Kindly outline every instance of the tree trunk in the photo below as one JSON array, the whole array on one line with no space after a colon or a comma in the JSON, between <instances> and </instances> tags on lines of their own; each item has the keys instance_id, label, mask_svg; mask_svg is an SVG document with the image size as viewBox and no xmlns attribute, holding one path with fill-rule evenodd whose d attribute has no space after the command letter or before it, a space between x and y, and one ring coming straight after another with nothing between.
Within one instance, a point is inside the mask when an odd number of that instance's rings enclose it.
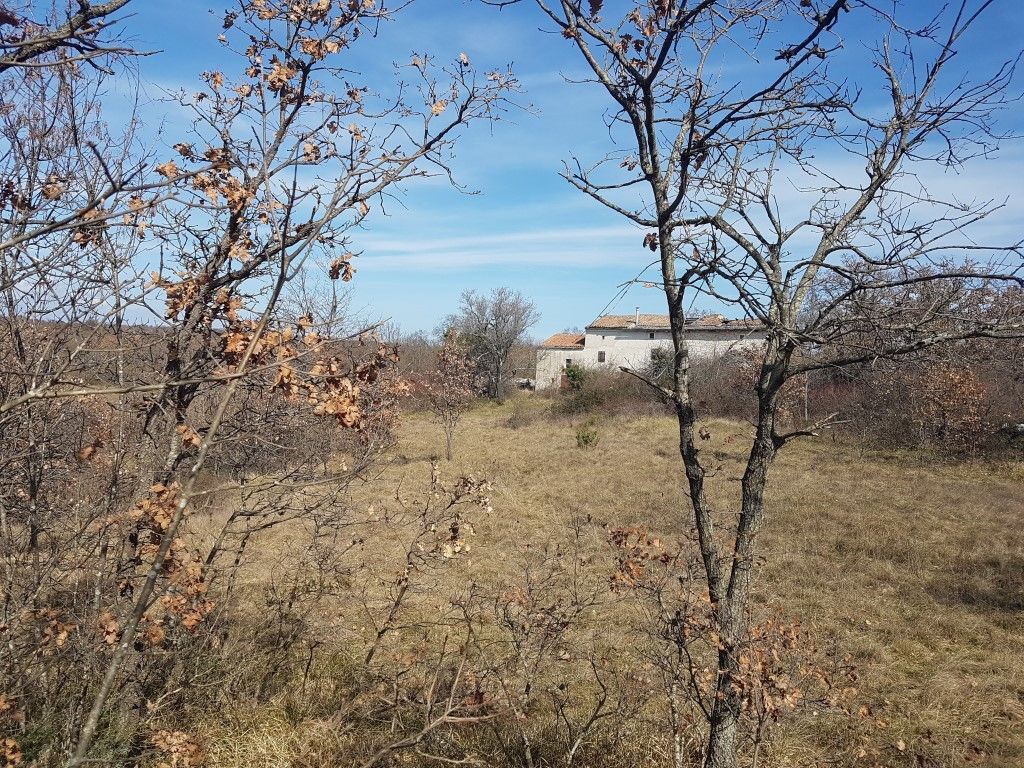
<instances>
[{"instance_id":1,"label":"tree trunk","mask_svg":"<svg viewBox=\"0 0 1024 768\"><path fill-rule=\"evenodd\" d=\"M764 514L764 494L767 483L769 470L778 449L776 442L774 426L775 410L775 393L759 394L759 412L755 437L742 481L742 505L734 544L732 568L727 595L732 608L733 620L742 622L749 597L756 537L762 526ZM745 629L740 623L736 625L737 630Z\"/></svg>"},{"instance_id":2,"label":"tree trunk","mask_svg":"<svg viewBox=\"0 0 1024 768\"><path fill-rule=\"evenodd\" d=\"M734 704L726 703L731 699L736 699L735 693L730 689L725 698L717 699L712 709L706 757L704 763L704 768L733 768L737 765L735 744L739 711L737 700ZM727 681L727 676L722 675L720 681Z\"/></svg>"},{"instance_id":3,"label":"tree trunk","mask_svg":"<svg viewBox=\"0 0 1024 768\"><path fill-rule=\"evenodd\" d=\"M755 437L742 481L742 502L732 556L732 566L725 597L718 605L717 613L721 646L718 655L719 674L709 722L710 729L704 768L736 768L736 739L742 702L738 687L733 683L738 670L737 650L747 634L748 613L756 537L762 525L764 513L764 496L769 470L778 449L774 429L776 388L770 385L758 389L759 410Z\"/></svg>"}]
</instances>

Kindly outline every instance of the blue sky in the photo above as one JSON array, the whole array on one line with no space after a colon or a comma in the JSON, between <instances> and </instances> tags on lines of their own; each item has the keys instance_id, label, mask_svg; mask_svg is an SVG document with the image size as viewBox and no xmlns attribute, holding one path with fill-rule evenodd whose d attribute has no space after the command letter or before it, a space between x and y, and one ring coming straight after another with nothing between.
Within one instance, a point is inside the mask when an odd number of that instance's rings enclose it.
<instances>
[{"instance_id":1,"label":"blue sky","mask_svg":"<svg viewBox=\"0 0 1024 768\"><path fill-rule=\"evenodd\" d=\"M550 33L536 9L527 4L502 11L462 0L418 0L382 29L378 40L360 48L351 68L377 75L393 61L407 62L413 50L450 60L465 51L477 66L487 69L511 63L525 90L520 100L531 109L510 114L498 124L473 126L457 148L454 167L458 180L477 194L463 194L436 180L410 185L384 212L374 211L364 230L354 234L354 244L362 253L352 291L352 306L371 318L391 318L405 331L430 330L456 306L460 291L508 285L534 300L543 318L533 332L537 339L567 327L581 327L602 312L664 311L661 292L636 286L620 296L619 288L651 261L652 254L642 247L643 232L579 194L556 175L571 154L595 160L613 147L601 121L607 98L596 86L567 84L563 78L580 75L580 63L567 41ZM140 61L142 79L155 85L148 92L157 97L160 87L197 87L199 74L219 55L216 41L225 5L207 0L136 0L124 26L139 48L161 51ZM1017 140L999 158L978 163L961 176L930 171L932 183L968 196L1009 197L1008 208L986 225L986 236L1015 239L1024 208L1020 179L1024 174L1024 150ZM996 60L1011 57L1024 37L1024 24L1016 1L1004 0L987 15L959 56L959 67L975 75L989 71ZM144 107L147 125L157 125L167 107L155 99ZM902 0L901 5L912 13L936 8L932 0ZM736 66L757 66L746 60Z\"/></svg>"}]
</instances>

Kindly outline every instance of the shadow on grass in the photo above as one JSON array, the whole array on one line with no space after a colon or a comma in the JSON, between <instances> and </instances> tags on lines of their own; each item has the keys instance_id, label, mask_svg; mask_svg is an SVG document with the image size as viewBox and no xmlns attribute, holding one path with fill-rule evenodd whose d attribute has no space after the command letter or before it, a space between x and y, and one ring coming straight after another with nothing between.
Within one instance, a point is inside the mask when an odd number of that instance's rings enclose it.
<instances>
[{"instance_id":1,"label":"shadow on grass","mask_svg":"<svg viewBox=\"0 0 1024 768\"><path fill-rule=\"evenodd\" d=\"M998 612L1011 614L1024 613L1024 555L1009 554L1005 555L981 555L973 558L963 557L953 562L949 571L929 584L926 589L932 597L945 603L961 605L984 612Z\"/></svg>"}]
</instances>

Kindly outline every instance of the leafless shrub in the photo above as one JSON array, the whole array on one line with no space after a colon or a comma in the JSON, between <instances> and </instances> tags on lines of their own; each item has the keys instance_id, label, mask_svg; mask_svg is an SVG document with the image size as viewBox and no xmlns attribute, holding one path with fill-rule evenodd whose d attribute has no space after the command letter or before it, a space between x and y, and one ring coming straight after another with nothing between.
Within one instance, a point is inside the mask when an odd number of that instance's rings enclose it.
<instances>
[{"instance_id":1,"label":"leafless shrub","mask_svg":"<svg viewBox=\"0 0 1024 768\"><path fill-rule=\"evenodd\" d=\"M454 432L465 411L469 409L474 398L474 393L472 388L475 375L474 367L459 343L458 336L450 330L446 335L438 354L435 370L431 372L427 385L430 406L435 418L442 427L445 438L445 454L448 461L452 460Z\"/></svg>"},{"instance_id":2,"label":"leafless shrub","mask_svg":"<svg viewBox=\"0 0 1024 768\"><path fill-rule=\"evenodd\" d=\"M494 758L508 764L539 765L596 765L602 762L601 748L619 744L632 718L644 707L644 699L620 661L620 653L603 640L594 616L607 607L609 593L587 551L595 531L589 520L573 519L565 541L521 555L506 586L496 591L474 588L458 603L474 630L472 639L476 652L479 696L501 715L488 722L489 741L478 735L482 746L495 750Z\"/></svg>"},{"instance_id":3,"label":"leafless shrub","mask_svg":"<svg viewBox=\"0 0 1024 768\"><path fill-rule=\"evenodd\" d=\"M512 404L510 414L506 421L506 426L514 430L525 428L542 418L544 414L538 404L529 402L524 398L518 398Z\"/></svg>"},{"instance_id":4,"label":"leafless shrub","mask_svg":"<svg viewBox=\"0 0 1024 768\"><path fill-rule=\"evenodd\" d=\"M617 563L610 580L613 591L629 596L636 611L633 618L638 643L637 655L652 670L665 705L659 709L672 745L673 764L680 768L700 762L712 720L712 709L721 676L718 657L722 644L707 589L701 578L702 568L698 546L691 536L673 546L641 528L610 528L607 535ZM735 673L730 680L740 701L740 711L748 738L749 762L754 767L770 746L772 728L781 720L799 710L811 708L821 717L833 716L845 722L851 715L850 704L857 692L853 684L857 676L847 658L819 652L798 621L770 613L750 620L748 634L735 650Z\"/></svg>"},{"instance_id":5,"label":"leafless shrub","mask_svg":"<svg viewBox=\"0 0 1024 768\"><path fill-rule=\"evenodd\" d=\"M599 369L579 368L574 371L575 378L568 389L552 392L552 413L558 416L602 415L607 416L635 416L659 414L666 411L666 403L643 382L622 372Z\"/></svg>"}]
</instances>

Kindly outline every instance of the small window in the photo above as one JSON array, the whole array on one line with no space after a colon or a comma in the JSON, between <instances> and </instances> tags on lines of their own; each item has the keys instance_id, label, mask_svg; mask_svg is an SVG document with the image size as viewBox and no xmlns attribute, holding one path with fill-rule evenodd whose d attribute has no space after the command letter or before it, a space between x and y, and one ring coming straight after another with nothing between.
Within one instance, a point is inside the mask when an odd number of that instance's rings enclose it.
<instances>
[{"instance_id":1,"label":"small window","mask_svg":"<svg viewBox=\"0 0 1024 768\"><path fill-rule=\"evenodd\" d=\"M565 367L567 368L571 367L572 363L572 359L568 357L565 361Z\"/></svg>"},{"instance_id":2,"label":"small window","mask_svg":"<svg viewBox=\"0 0 1024 768\"><path fill-rule=\"evenodd\" d=\"M650 331L648 335L649 339L654 339L655 337L655 333Z\"/></svg>"},{"instance_id":3,"label":"small window","mask_svg":"<svg viewBox=\"0 0 1024 768\"><path fill-rule=\"evenodd\" d=\"M598 354L598 362L603 364L606 360L606 355L605 351L599 351Z\"/></svg>"}]
</instances>

